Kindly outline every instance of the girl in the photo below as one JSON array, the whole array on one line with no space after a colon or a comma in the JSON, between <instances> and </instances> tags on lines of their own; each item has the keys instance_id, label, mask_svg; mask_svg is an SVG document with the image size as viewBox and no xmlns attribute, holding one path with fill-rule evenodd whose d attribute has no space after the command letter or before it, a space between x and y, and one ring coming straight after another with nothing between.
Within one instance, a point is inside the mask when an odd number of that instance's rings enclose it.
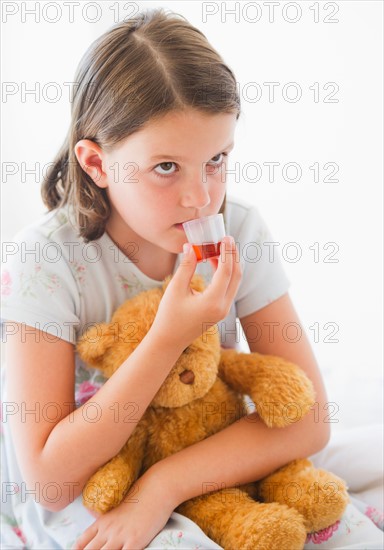
<instances>
[{"instance_id":1,"label":"girl","mask_svg":"<svg viewBox=\"0 0 384 550\"><path fill-rule=\"evenodd\" d=\"M141 14L115 26L95 42L85 54L77 72L70 131L43 183L42 197L50 212L17 235L17 251L7 268L4 308L7 360L5 393L6 433L4 444L4 518L8 525L3 548L141 549L146 547L219 548L190 521L172 512L182 501L203 493L205 482L229 487L258 479L294 459L321 451L329 440L329 426L323 417L308 416L283 430L265 428L254 412L229 428L154 465L135 483L135 497L95 520L82 505L82 488L97 468L113 457L127 440L182 351L202 333L205 322L219 322L222 346L237 346L236 320L238 316L251 351L280 355L302 367L315 385L319 411L326 411L326 394L318 367L305 336L295 343L288 343L276 332L271 342L269 330L256 339L251 328L276 323L300 322L287 292L289 284L278 260L253 261L246 251L249 244L272 240L258 210L226 196L225 181L226 159L233 145L236 123L241 112L234 74L209 44L203 34L182 18L159 9ZM89 324L106 321L123 301L145 289L158 286L169 273L173 275L149 334L109 381L82 363L76 353L75 343ZM223 211L227 230L218 261L198 265L180 224L184 221ZM192 294L189 284L195 270L204 275L209 285L202 294ZM138 407L134 423L124 423L124 407L133 401Z\"/></svg>"}]
</instances>

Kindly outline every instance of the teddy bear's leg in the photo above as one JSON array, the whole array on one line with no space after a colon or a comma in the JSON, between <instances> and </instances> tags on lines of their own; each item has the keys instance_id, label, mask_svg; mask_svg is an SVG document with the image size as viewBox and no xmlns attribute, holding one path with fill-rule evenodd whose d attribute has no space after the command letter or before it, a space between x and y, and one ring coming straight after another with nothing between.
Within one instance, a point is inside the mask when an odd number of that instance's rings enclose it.
<instances>
[{"instance_id":1,"label":"teddy bear's leg","mask_svg":"<svg viewBox=\"0 0 384 550\"><path fill-rule=\"evenodd\" d=\"M186 516L199 525L207 535L226 550L277 550L288 549L301 550L304 546L306 538L306 532L303 519L297 511L276 503L267 504L255 502L243 491L238 488L232 488L219 491L191 499L178 507L176 511Z\"/></svg>"},{"instance_id":2,"label":"teddy bear's leg","mask_svg":"<svg viewBox=\"0 0 384 550\"><path fill-rule=\"evenodd\" d=\"M258 489L258 498L265 502L279 502L299 511L304 518L307 532L319 531L331 525L341 518L347 506L349 499L345 482L338 477L324 470L315 468L308 459L300 459L286 465L257 483Z\"/></svg>"}]
</instances>

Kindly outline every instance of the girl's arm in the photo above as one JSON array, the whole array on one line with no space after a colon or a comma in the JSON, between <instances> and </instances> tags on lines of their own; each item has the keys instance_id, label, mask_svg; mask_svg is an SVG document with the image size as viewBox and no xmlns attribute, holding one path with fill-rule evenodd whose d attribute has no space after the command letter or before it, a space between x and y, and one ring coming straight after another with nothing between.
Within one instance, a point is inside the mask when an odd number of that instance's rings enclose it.
<instances>
[{"instance_id":1,"label":"girl's arm","mask_svg":"<svg viewBox=\"0 0 384 550\"><path fill-rule=\"evenodd\" d=\"M215 323L226 316L236 293L241 277L237 253L233 239L226 238L221 251L221 260L210 285L203 293L196 293L189 287L196 265L196 258L190 246L165 292L154 322L146 337L113 375L87 403L75 410L73 389L75 380L74 346L62 340L56 340L36 329L20 330L7 338L6 360L7 370L7 392L6 415L10 421L14 443L23 477L30 490L37 489L36 500L51 511L61 510L80 494L86 482L97 469L117 454L129 437L181 353L190 343L202 333L207 321ZM127 422L127 406L134 402L137 414ZM173 322L177 315L178 323Z\"/></svg>"},{"instance_id":2,"label":"girl's arm","mask_svg":"<svg viewBox=\"0 0 384 550\"><path fill-rule=\"evenodd\" d=\"M51 343L44 332L28 327L23 341L18 335L23 333L21 325L17 335L7 338L6 357L7 379L7 403L3 404L11 425L12 434L21 471L29 489L38 488L35 500L52 511L61 509L80 494L85 483L98 468L118 452L127 440L183 349L167 344L156 331L150 332L133 353L87 403L75 410L74 399L74 346L62 340ZM132 408L127 408L128 403L135 403L136 416L130 415ZM50 486L60 497L54 502L49 502L56 497L47 490Z\"/></svg>"},{"instance_id":3,"label":"girl's arm","mask_svg":"<svg viewBox=\"0 0 384 550\"><path fill-rule=\"evenodd\" d=\"M283 339L281 329L287 322L299 322L289 297L286 295L259 311L240 320L252 351L281 356L300 365L313 382L317 395L317 404L312 412L296 423L284 428L267 428L255 413L247 416L222 431L155 464L139 479L132 493L132 499L128 498L115 509L96 520L78 540L74 548L81 550L87 547L101 548L108 544L112 547L145 548L164 525L173 509L186 500L211 491L235 486L260 479L292 460L311 455L325 446L329 437L329 425L327 421L326 396L322 379L308 341L304 333L297 343L289 343ZM277 322L274 338L270 337L268 330L264 330L256 345L252 343L252 326L266 328Z\"/></svg>"},{"instance_id":4,"label":"girl's arm","mask_svg":"<svg viewBox=\"0 0 384 550\"><path fill-rule=\"evenodd\" d=\"M284 428L267 428L255 413L251 414L220 432L163 460L153 467L153 474L162 477L166 490L174 492L177 504L207 491L258 480L292 460L309 456L321 450L329 441L332 408L328 409L324 384L309 343L303 330L300 340L293 344L283 339L281 328L287 323L300 323L288 293L274 302L253 314L241 319L241 323L248 340L251 351L280 356L299 365L312 381L316 392L316 403L312 410L301 420ZM264 328L276 323L273 339L268 330L263 330L262 335L256 344L251 342L252 332L250 324Z\"/></svg>"}]
</instances>

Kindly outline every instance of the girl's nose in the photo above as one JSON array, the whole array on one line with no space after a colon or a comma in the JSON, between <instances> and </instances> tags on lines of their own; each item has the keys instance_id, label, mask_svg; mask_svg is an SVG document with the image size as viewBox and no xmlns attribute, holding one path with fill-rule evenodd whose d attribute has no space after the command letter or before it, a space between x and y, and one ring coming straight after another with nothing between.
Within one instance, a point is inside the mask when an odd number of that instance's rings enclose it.
<instances>
[{"instance_id":1,"label":"girl's nose","mask_svg":"<svg viewBox=\"0 0 384 550\"><path fill-rule=\"evenodd\" d=\"M207 182L203 182L200 174L198 176L190 179L185 186L182 198L182 206L190 208L202 209L210 204L210 196L207 187Z\"/></svg>"}]
</instances>

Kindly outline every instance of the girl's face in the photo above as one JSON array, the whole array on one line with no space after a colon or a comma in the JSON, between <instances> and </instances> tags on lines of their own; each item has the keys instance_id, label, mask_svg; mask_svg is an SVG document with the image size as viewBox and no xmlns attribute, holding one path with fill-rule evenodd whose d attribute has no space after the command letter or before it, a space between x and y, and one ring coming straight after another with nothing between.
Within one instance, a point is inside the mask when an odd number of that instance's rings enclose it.
<instances>
[{"instance_id":1,"label":"girl's face","mask_svg":"<svg viewBox=\"0 0 384 550\"><path fill-rule=\"evenodd\" d=\"M102 174L99 185L106 187L112 210L106 229L113 238L121 243L134 242L138 244L151 243L173 253L181 252L183 243L187 240L181 223L195 218L217 213L224 199L226 184L225 177L227 156L233 147L236 114L207 114L190 109L185 111L173 111L159 119L151 121L108 153L103 152Z\"/></svg>"}]
</instances>

